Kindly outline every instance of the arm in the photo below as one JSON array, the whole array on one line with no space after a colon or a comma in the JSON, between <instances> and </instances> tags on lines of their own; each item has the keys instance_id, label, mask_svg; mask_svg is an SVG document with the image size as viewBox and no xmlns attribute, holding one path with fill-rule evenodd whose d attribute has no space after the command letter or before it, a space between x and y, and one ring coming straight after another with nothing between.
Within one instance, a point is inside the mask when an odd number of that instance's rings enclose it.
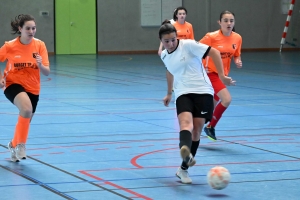
<instances>
[{"instance_id":1,"label":"arm","mask_svg":"<svg viewBox=\"0 0 300 200\"><path fill-rule=\"evenodd\" d=\"M234 53L234 63L236 64L237 68L242 68L241 53L242 39L239 35L239 40L237 41L239 41L237 45L239 47L235 50L237 51Z\"/></svg>"},{"instance_id":2,"label":"arm","mask_svg":"<svg viewBox=\"0 0 300 200\"><path fill-rule=\"evenodd\" d=\"M224 72L222 60L220 54L220 52L216 49L212 47L211 48L208 54L213 61L215 65L218 72L219 77L225 85L233 85L236 83L231 78L224 75Z\"/></svg>"},{"instance_id":3,"label":"arm","mask_svg":"<svg viewBox=\"0 0 300 200\"><path fill-rule=\"evenodd\" d=\"M170 103L172 96L173 83L174 79L173 75L167 70L166 75L167 81L167 85L168 89L167 90L167 94L164 98L163 101L165 106L168 106L169 102Z\"/></svg>"},{"instance_id":4,"label":"arm","mask_svg":"<svg viewBox=\"0 0 300 200\"><path fill-rule=\"evenodd\" d=\"M194 34L192 24L190 29L191 35L190 34L191 38L190 39L194 40Z\"/></svg>"},{"instance_id":5,"label":"arm","mask_svg":"<svg viewBox=\"0 0 300 200\"><path fill-rule=\"evenodd\" d=\"M50 69L49 65L48 54L45 44L42 42L40 47L40 51L39 54L36 55L36 59L38 66L40 70L43 75L48 76L50 73Z\"/></svg>"},{"instance_id":6,"label":"arm","mask_svg":"<svg viewBox=\"0 0 300 200\"><path fill-rule=\"evenodd\" d=\"M6 60L6 47L4 44L0 49L0 61L3 62ZM0 68L0 88L3 88L6 84L6 82L2 75L1 70Z\"/></svg>"},{"instance_id":7,"label":"arm","mask_svg":"<svg viewBox=\"0 0 300 200\"><path fill-rule=\"evenodd\" d=\"M161 41L160 44L158 51L158 55L161 56L162 51L163 47L163 45Z\"/></svg>"},{"instance_id":8,"label":"arm","mask_svg":"<svg viewBox=\"0 0 300 200\"><path fill-rule=\"evenodd\" d=\"M39 68L42 74L46 76L48 76L50 74L50 70L49 66L44 66L42 63L42 56L41 56L37 54L36 56L36 60Z\"/></svg>"},{"instance_id":9,"label":"arm","mask_svg":"<svg viewBox=\"0 0 300 200\"><path fill-rule=\"evenodd\" d=\"M234 61L237 67L238 68L242 68L242 63L241 58L239 55L238 57L234 57Z\"/></svg>"},{"instance_id":10,"label":"arm","mask_svg":"<svg viewBox=\"0 0 300 200\"><path fill-rule=\"evenodd\" d=\"M6 82L2 75L1 70L0 73L0 88L3 88L6 84Z\"/></svg>"}]
</instances>

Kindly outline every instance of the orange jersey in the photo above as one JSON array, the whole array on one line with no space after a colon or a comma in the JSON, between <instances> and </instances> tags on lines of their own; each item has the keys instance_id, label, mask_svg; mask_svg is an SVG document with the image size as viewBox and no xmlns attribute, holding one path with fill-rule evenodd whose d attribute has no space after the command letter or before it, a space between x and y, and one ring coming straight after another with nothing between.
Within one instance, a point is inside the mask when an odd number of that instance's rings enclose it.
<instances>
[{"instance_id":1,"label":"orange jersey","mask_svg":"<svg viewBox=\"0 0 300 200\"><path fill-rule=\"evenodd\" d=\"M29 92L33 94L38 95L40 91L40 70L34 57L34 54L39 54L42 58L42 64L45 66L49 66L48 53L45 44L40 39L33 38L30 44L25 45L21 43L19 37L18 37L13 40L6 42L0 49L0 62L7 62L6 67L4 71L4 77L6 80L6 87L12 84L19 84L24 87L26 92Z\"/></svg>"},{"instance_id":2,"label":"orange jersey","mask_svg":"<svg viewBox=\"0 0 300 200\"><path fill-rule=\"evenodd\" d=\"M178 23L178 21L177 21L172 25L176 28L177 32L177 38L180 39L190 39L194 40L194 36L192 24L188 23L190 22L186 22L183 24Z\"/></svg>"},{"instance_id":3,"label":"orange jersey","mask_svg":"<svg viewBox=\"0 0 300 200\"><path fill-rule=\"evenodd\" d=\"M199 42L203 43L212 47L220 51L221 56L224 68L224 74L227 76L229 73L230 69L230 65L232 57L239 57L241 54L242 38L238 33L232 32L230 36L224 36L221 31L222 30L218 30L218 31L207 33ZM218 73L214 63L212 59L210 59L207 55L207 59L203 60L203 65L205 66L207 73L209 73L213 72Z\"/></svg>"}]
</instances>

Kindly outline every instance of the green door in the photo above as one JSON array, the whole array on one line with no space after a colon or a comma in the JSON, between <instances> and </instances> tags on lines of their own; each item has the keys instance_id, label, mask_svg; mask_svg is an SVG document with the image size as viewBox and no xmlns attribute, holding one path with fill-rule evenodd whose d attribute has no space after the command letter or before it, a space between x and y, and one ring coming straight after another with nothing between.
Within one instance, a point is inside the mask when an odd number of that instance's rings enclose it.
<instances>
[{"instance_id":1,"label":"green door","mask_svg":"<svg viewBox=\"0 0 300 200\"><path fill-rule=\"evenodd\" d=\"M97 54L96 31L96 0L55 0L55 22L56 50L56 54Z\"/></svg>"}]
</instances>

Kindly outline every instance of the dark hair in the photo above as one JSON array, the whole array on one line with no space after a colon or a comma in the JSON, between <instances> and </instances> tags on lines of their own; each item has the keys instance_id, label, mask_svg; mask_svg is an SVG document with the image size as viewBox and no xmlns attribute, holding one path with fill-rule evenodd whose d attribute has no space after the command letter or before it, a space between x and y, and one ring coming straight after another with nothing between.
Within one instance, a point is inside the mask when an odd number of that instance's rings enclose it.
<instances>
[{"instance_id":1,"label":"dark hair","mask_svg":"<svg viewBox=\"0 0 300 200\"><path fill-rule=\"evenodd\" d=\"M186 15L187 13L187 12L186 8L182 7L178 7L174 10L173 17L174 21L177 21L178 18L177 17L178 11L181 10L185 10Z\"/></svg>"},{"instance_id":2,"label":"dark hair","mask_svg":"<svg viewBox=\"0 0 300 200\"><path fill-rule=\"evenodd\" d=\"M223 15L228 14L232 14L235 18L235 14L233 12L226 10L222 12L221 12L220 17L220 21L221 23L221 19L223 18ZM235 31L235 27L233 27L232 31L236 32Z\"/></svg>"},{"instance_id":3,"label":"dark hair","mask_svg":"<svg viewBox=\"0 0 300 200\"><path fill-rule=\"evenodd\" d=\"M30 15L24 14L26 15L22 14L19 14L21 15L16 16L14 20L11 21L12 34L21 34L20 30L19 32L19 27L21 27L22 28L25 22L30 21L35 21L34 17Z\"/></svg>"},{"instance_id":4,"label":"dark hair","mask_svg":"<svg viewBox=\"0 0 300 200\"><path fill-rule=\"evenodd\" d=\"M177 31L175 27L171 24L169 20L165 19L167 20L163 21L161 26L159 30L159 37L161 40L162 36L162 35L169 34L175 32L177 36Z\"/></svg>"}]
</instances>

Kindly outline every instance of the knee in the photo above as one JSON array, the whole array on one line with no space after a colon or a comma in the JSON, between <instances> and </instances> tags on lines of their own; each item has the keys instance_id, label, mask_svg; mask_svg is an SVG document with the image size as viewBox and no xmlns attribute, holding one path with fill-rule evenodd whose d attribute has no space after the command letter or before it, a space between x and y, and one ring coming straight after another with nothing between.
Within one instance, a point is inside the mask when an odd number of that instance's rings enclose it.
<instances>
[{"instance_id":1,"label":"knee","mask_svg":"<svg viewBox=\"0 0 300 200\"><path fill-rule=\"evenodd\" d=\"M23 105L20 109L20 115L26 118L30 118L32 114L32 106L30 105Z\"/></svg>"},{"instance_id":2,"label":"knee","mask_svg":"<svg viewBox=\"0 0 300 200\"><path fill-rule=\"evenodd\" d=\"M230 95L226 96L225 97L221 99L222 104L226 107L228 107L230 104L232 99Z\"/></svg>"},{"instance_id":3,"label":"knee","mask_svg":"<svg viewBox=\"0 0 300 200\"><path fill-rule=\"evenodd\" d=\"M201 130L196 129L198 130L194 129L193 129L192 136L192 140L194 141L198 141L200 139L201 131Z\"/></svg>"},{"instance_id":4,"label":"knee","mask_svg":"<svg viewBox=\"0 0 300 200\"><path fill-rule=\"evenodd\" d=\"M181 120L180 123L180 130L189 130L191 133L193 129L193 125L192 122L191 122L187 120Z\"/></svg>"}]
</instances>

